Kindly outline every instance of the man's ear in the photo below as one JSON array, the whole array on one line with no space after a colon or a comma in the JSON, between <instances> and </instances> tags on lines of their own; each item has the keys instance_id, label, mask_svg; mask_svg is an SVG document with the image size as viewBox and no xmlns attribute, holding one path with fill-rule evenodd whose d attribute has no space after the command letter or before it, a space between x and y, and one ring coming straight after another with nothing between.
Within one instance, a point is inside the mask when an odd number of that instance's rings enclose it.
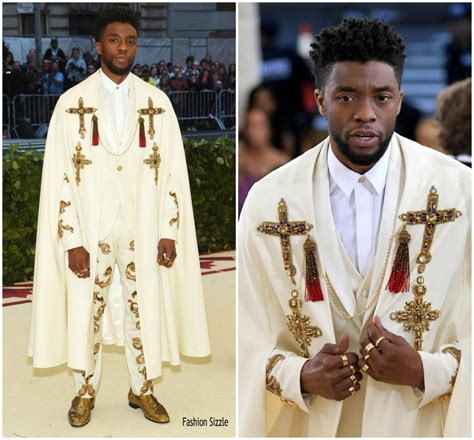
<instances>
[{"instance_id":1,"label":"man's ear","mask_svg":"<svg viewBox=\"0 0 474 440\"><path fill-rule=\"evenodd\" d=\"M98 55L102 55L102 47L100 42L96 42L95 45L96 51Z\"/></svg>"},{"instance_id":2,"label":"man's ear","mask_svg":"<svg viewBox=\"0 0 474 440\"><path fill-rule=\"evenodd\" d=\"M399 115L401 108L403 100L404 94L403 90L400 90L399 95L400 99L397 112L397 115Z\"/></svg>"},{"instance_id":3,"label":"man's ear","mask_svg":"<svg viewBox=\"0 0 474 440\"><path fill-rule=\"evenodd\" d=\"M326 116L326 112L324 98L324 94L322 90L323 89L315 89L314 91L314 95L317 106L319 111L321 115L325 117Z\"/></svg>"}]
</instances>

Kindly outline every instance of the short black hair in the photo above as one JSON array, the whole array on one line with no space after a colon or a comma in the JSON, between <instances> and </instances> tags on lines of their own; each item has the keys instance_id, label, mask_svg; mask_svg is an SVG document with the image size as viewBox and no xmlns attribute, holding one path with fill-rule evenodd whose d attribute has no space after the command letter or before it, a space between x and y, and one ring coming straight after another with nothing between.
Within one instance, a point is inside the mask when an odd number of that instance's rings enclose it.
<instances>
[{"instance_id":1,"label":"short black hair","mask_svg":"<svg viewBox=\"0 0 474 440\"><path fill-rule=\"evenodd\" d=\"M95 26L95 32L94 34L96 42L100 42L103 36L103 34L107 25L118 22L123 23L127 23L134 27L138 35L139 27L139 18L137 14L128 7L120 6L114 6L114 7L106 9L102 11L98 14Z\"/></svg>"},{"instance_id":2,"label":"short black hair","mask_svg":"<svg viewBox=\"0 0 474 440\"><path fill-rule=\"evenodd\" d=\"M401 83L404 61L406 57L405 52L405 45L403 41L390 24L379 19L357 18L359 19L344 19L342 23L337 26L324 29L320 34L316 36L311 46L310 56L313 63L313 70L317 88L323 87L332 68L335 63L345 61L354 61L364 63L371 61L379 61L387 63L393 68L399 84Z\"/></svg>"}]
</instances>

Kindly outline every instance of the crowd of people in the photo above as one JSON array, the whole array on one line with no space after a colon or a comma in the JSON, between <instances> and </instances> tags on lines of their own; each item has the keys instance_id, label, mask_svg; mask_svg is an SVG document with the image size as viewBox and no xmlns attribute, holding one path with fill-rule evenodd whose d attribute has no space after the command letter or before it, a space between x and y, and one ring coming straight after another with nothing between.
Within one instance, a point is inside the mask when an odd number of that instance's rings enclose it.
<instances>
[{"instance_id":1,"label":"crowd of people","mask_svg":"<svg viewBox=\"0 0 474 440\"><path fill-rule=\"evenodd\" d=\"M50 46L44 53L41 71L37 66L37 57L35 49L30 49L26 56L26 61L22 63L14 58L7 46L3 42L3 75L4 93L11 98L21 94L51 94L55 95L60 94L77 84L95 72L100 67L98 56L94 51L81 53L80 48L74 47L69 58L59 46L57 39L53 38ZM236 78L236 65L233 63L226 67L223 63L213 60L211 55L207 55L198 63L193 56L188 56L184 65L171 63L164 60L150 64L137 64L133 67L132 72L154 86L159 88L168 94L174 91L235 90Z\"/></svg>"}]
</instances>

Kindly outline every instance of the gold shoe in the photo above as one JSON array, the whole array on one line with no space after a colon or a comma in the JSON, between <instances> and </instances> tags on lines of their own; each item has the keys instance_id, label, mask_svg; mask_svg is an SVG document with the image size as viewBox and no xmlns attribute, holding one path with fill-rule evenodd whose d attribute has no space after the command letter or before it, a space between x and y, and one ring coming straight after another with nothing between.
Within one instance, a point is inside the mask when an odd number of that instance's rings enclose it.
<instances>
[{"instance_id":1,"label":"gold shoe","mask_svg":"<svg viewBox=\"0 0 474 440\"><path fill-rule=\"evenodd\" d=\"M129 402L129 406L135 409L140 408L147 419L157 423L168 423L170 420L169 416L164 406L159 403L153 394L143 395L138 396L134 394L131 390L129 390L128 397Z\"/></svg>"},{"instance_id":2,"label":"gold shoe","mask_svg":"<svg viewBox=\"0 0 474 440\"><path fill-rule=\"evenodd\" d=\"M90 422L91 416L91 411L94 407L95 397L89 398L85 398L77 396L73 400L70 409L68 413L68 417L70 424L74 427L81 427L85 425Z\"/></svg>"}]
</instances>

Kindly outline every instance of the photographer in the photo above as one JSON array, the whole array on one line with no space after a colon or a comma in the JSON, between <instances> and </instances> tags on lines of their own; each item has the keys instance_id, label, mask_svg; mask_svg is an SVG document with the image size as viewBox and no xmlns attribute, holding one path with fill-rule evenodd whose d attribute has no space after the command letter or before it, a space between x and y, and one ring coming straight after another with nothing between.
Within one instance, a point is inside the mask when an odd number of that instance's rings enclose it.
<instances>
[{"instance_id":1,"label":"photographer","mask_svg":"<svg viewBox=\"0 0 474 440\"><path fill-rule=\"evenodd\" d=\"M78 49L77 47L72 49L72 54L71 58L67 62L65 71L66 75L66 89L72 87L80 82L85 78L86 74L87 67L85 62L80 55L79 47Z\"/></svg>"},{"instance_id":2,"label":"photographer","mask_svg":"<svg viewBox=\"0 0 474 440\"><path fill-rule=\"evenodd\" d=\"M43 60L48 60L57 62L59 66L59 71L64 72L65 67L67 58L63 50L59 48L58 44L58 40L52 37L50 45L51 47L47 49L43 57Z\"/></svg>"}]
</instances>

